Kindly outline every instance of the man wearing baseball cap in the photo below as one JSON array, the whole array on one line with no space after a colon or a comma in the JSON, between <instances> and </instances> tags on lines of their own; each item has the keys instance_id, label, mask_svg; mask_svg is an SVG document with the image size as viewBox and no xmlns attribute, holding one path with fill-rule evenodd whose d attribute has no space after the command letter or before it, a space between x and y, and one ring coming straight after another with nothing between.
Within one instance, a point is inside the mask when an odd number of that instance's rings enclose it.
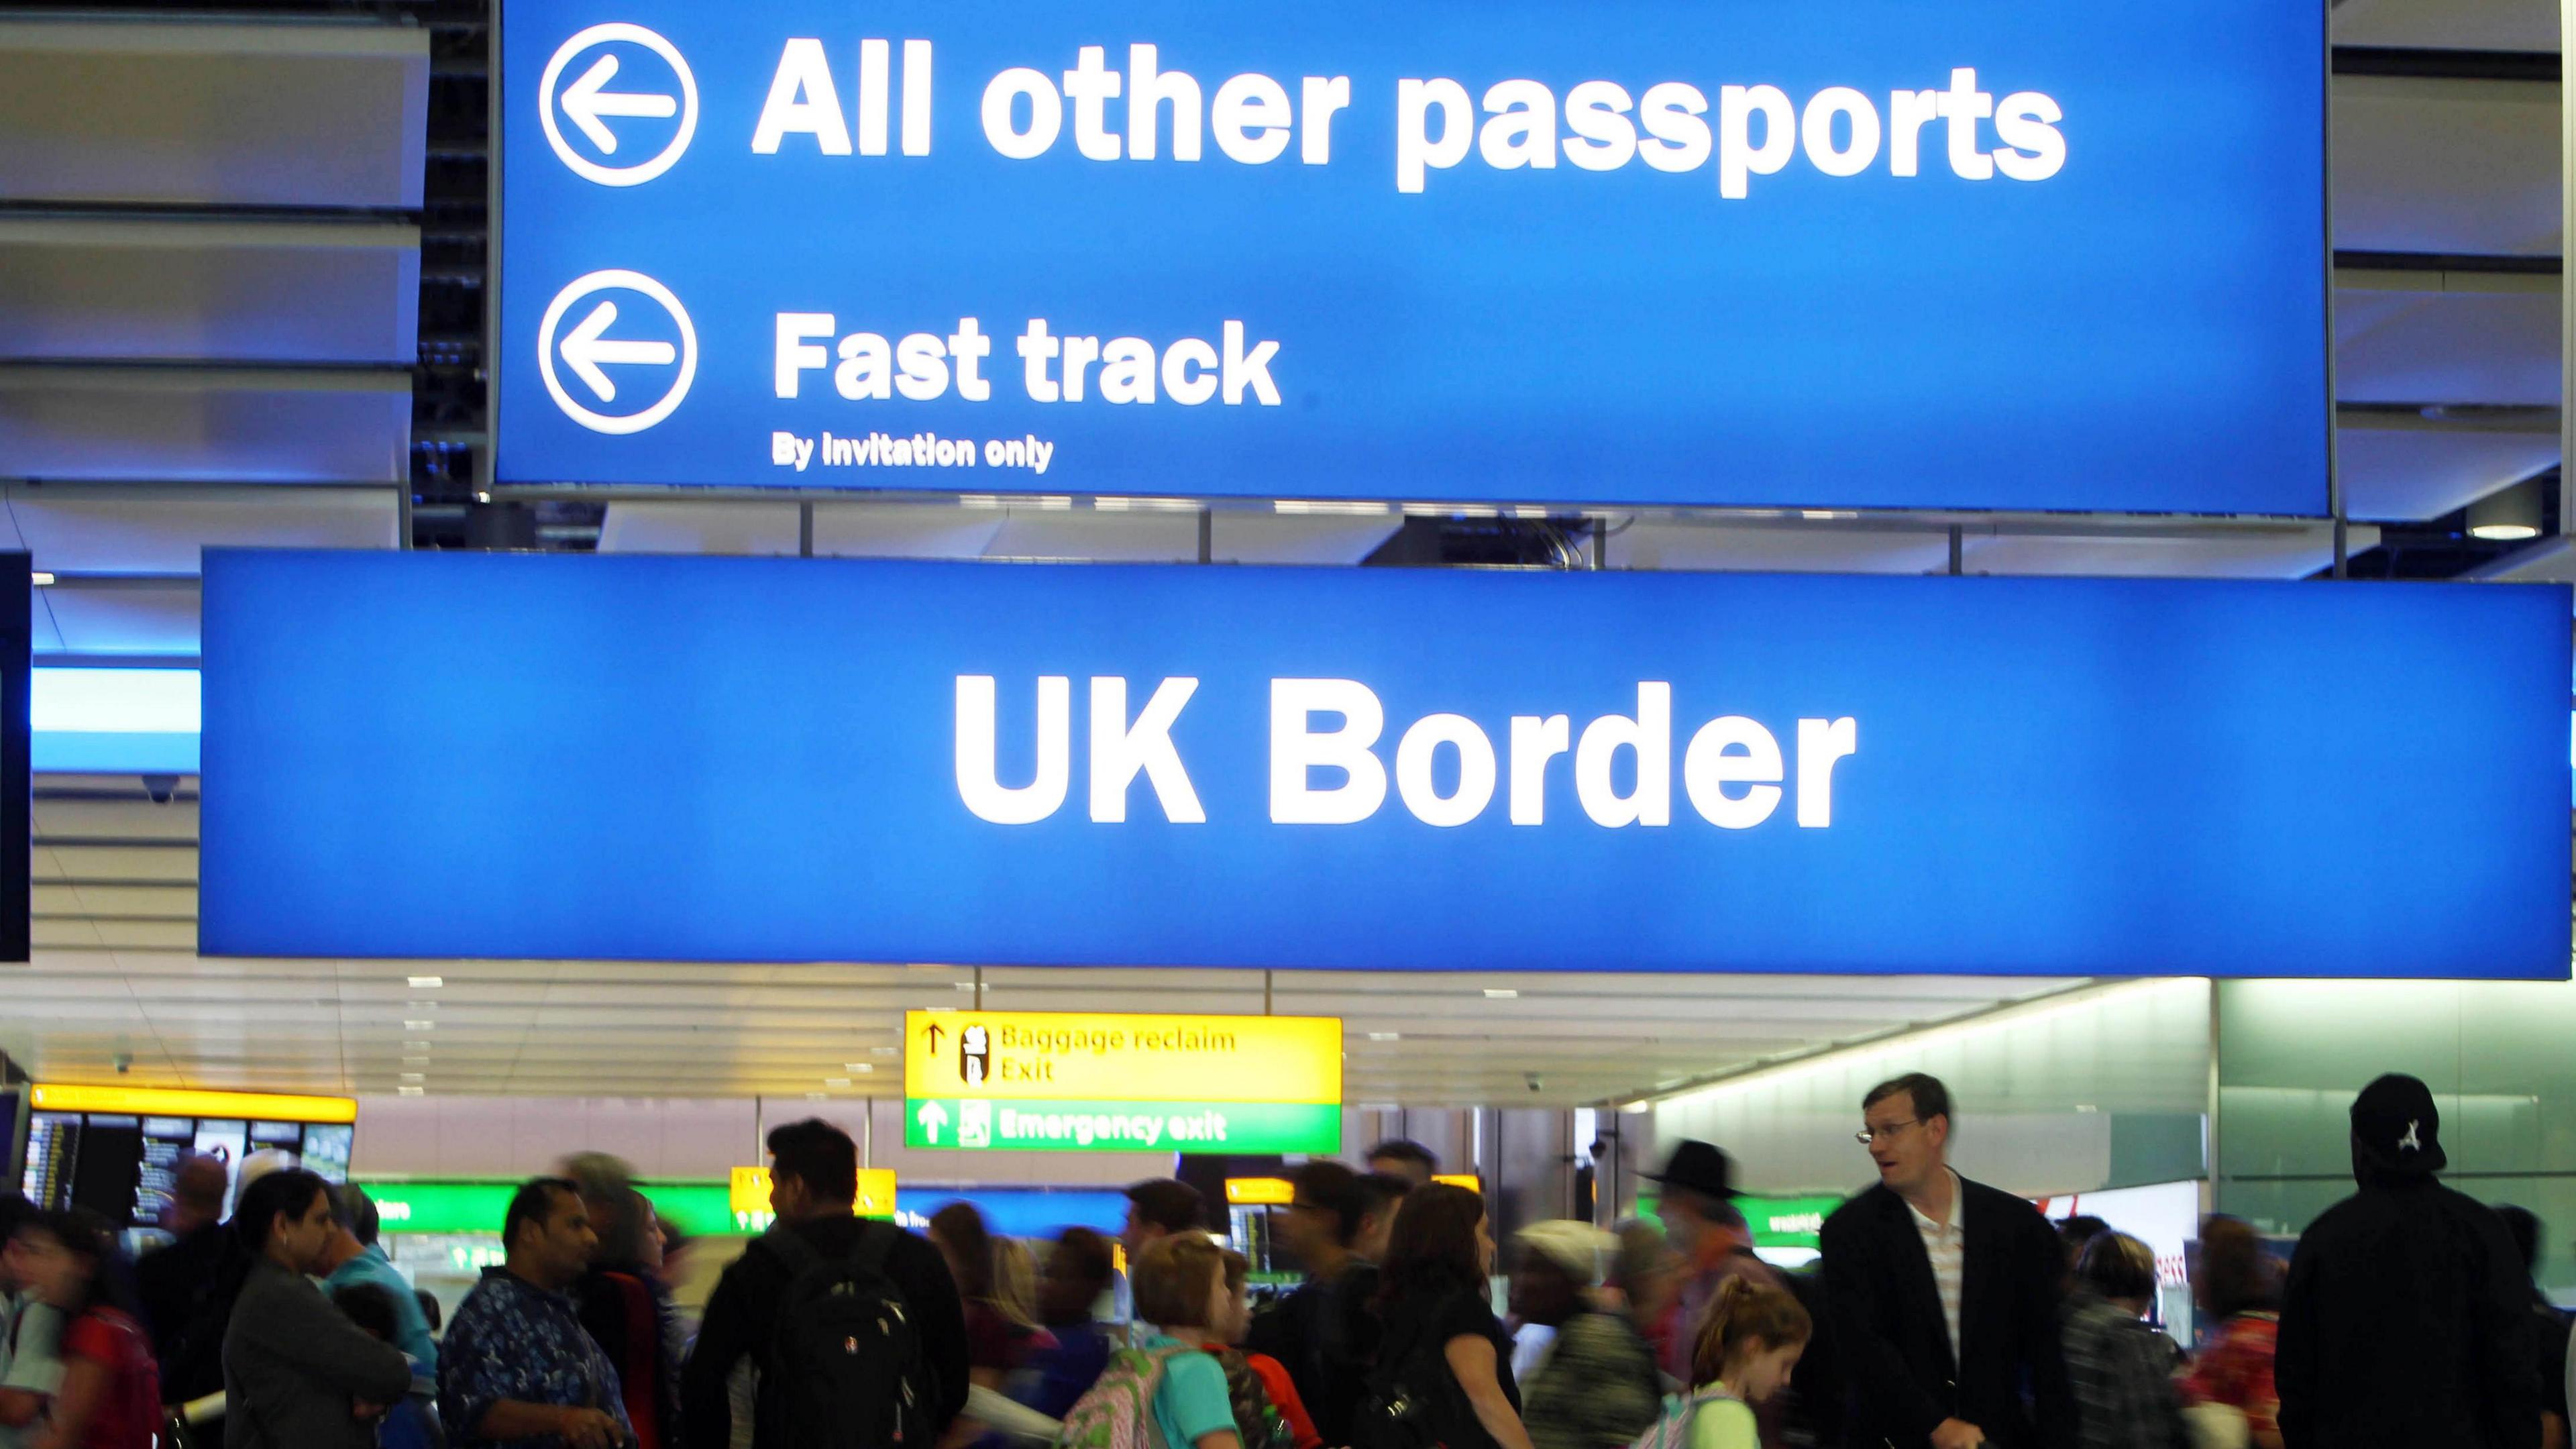
<instances>
[{"instance_id":1,"label":"man wearing baseball cap","mask_svg":"<svg viewBox=\"0 0 2576 1449\"><path fill-rule=\"evenodd\" d=\"M2490 1449L2532 1449L2540 1437L2539 1389L2521 1261L2504 1223L2488 1207L2435 1181L2448 1162L2439 1139L2440 1117L2430 1089L2412 1076L2387 1075L2366 1087L2351 1108L2351 1150L2358 1192L2324 1212L2302 1236L2293 1259L2280 1320L2275 1373L2286 1449L2442 1444Z\"/></svg>"}]
</instances>

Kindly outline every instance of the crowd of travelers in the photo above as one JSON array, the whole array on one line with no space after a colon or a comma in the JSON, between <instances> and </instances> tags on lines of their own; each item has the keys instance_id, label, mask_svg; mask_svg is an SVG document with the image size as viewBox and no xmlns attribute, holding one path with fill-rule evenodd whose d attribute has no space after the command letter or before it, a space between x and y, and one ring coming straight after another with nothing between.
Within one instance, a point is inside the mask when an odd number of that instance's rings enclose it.
<instances>
[{"instance_id":1,"label":"crowd of travelers","mask_svg":"<svg viewBox=\"0 0 2576 1449\"><path fill-rule=\"evenodd\" d=\"M1940 1081L1912 1074L1867 1093L1858 1134L1879 1180L1825 1218L1813 1267L1787 1273L1755 1256L1727 1153L1705 1142L1679 1142L1655 1180L1659 1223L1536 1222L1499 1243L1487 1203L1412 1142L1381 1143L1360 1170L1320 1159L1297 1167L1277 1235L1302 1277L1256 1312L1250 1262L1215 1239L1199 1192L1172 1178L1135 1183L1119 1240L1072 1227L1035 1255L959 1201L916 1232L855 1216L857 1149L840 1128L811 1119L768 1134L775 1222L724 1269L694 1326L675 1308L665 1268L676 1243L618 1158L582 1153L516 1190L500 1223L503 1250L447 1321L388 1261L368 1195L287 1164L182 1163L164 1222L171 1244L129 1263L105 1220L0 1196L0 1449L143 1449L185 1443L234 1449L789 1449L849 1445L880 1449L1400 1449L2344 1449L2344 1445L2567 1449L2567 1322L2533 1286L2541 1225L2528 1211L2489 1208L2443 1185L2438 1110L2421 1081L2382 1077L2351 1108L2355 1193L2310 1227L2285 1268L2246 1222L2208 1218L2189 1275L2201 1344L2188 1355L2159 1327L2166 1270L2143 1242L2086 1217L2051 1225L2027 1200L1961 1177L1949 1164L1953 1108Z\"/></svg>"}]
</instances>

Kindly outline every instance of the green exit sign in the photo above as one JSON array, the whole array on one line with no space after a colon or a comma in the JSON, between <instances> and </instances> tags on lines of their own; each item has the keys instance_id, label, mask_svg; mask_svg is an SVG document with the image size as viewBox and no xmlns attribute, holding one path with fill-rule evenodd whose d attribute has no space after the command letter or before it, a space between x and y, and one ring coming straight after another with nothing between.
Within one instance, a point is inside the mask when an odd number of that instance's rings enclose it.
<instances>
[{"instance_id":1,"label":"green exit sign","mask_svg":"<svg viewBox=\"0 0 2576 1449\"><path fill-rule=\"evenodd\" d=\"M999 1100L975 1098L909 1098L906 1103L906 1146L917 1149L1098 1152L1167 1152L1248 1155L1335 1153L1341 1146L1341 1111L1336 1104Z\"/></svg>"}]
</instances>

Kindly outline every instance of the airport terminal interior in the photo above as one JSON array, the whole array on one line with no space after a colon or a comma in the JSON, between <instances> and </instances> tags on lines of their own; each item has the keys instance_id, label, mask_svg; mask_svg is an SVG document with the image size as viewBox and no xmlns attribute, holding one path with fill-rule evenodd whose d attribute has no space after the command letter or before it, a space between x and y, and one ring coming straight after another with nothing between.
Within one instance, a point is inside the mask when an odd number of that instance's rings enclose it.
<instances>
[{"instance_id":1,"label":"airport terminal interior","mask_svg":"<svg viewBox=\"0 0 2576 1449\"><path fill-rule=\"evenodd\" d=\"M454 1329L524 1258L514 1203L532 1178L572 1176L604 1243L649 1223L668 1351L619 1364L669 1387L536 1444L898 1443L789 1434L766 1356L724 1439L680 1419L690 1342L757 1245L813 1217L810 1120L854 1159L856 1214L935 1238L978 1330L976 1282L1036 1339L1070 1228L1115 1245L1115 1273L1071 1317L1139 1335L1168 1299L1152 1182L1196 1194L1188 1237L1240 1255L1254 1348L1332 1286L1365 1215L1409 1272L1441 1186L1471 1192L1496 1251L1478 1266L1516 1407L1451 1435L1378 1423L1393 1359L1318 1367L1362 1399L1263 1449L1709 1449L1748 1444L2567 1444L2564 1308L2576 1308L2576 995L2570 981L2571 847L2570 141L2555 0L2192 0L2112 11L2005 0L1475 6L833 5L814 0L73 0L0 14L0 1154L41 1238L100 1224L107 1256L148 1270L279 1172L312 1171L368 1249ZM2311 1323L2360 1200L2439 1175L2520 1299L2510 1346L2440 1330L2409 1350L2539 1386L2514 1426L2400 1440L2330 1427L2374 1368ZM2066 1355L1973 1404L2004 1226L2065 1228ZM2189 1437L2077 1437L2050 1413L2101 1297L2173 1350L2142 1391ZM1660 1358L1639 1422L1557 1424L1576 1336L1529 1295L1543 1263ZM2210 1397L2254 1300L2213 1288L2229 1232L2281 1320L2279 1414ZM1734 1264L1791 1295L1814 1344L1779 1384L1721 1351ZM211 1397L181 1394L165 1324L143 1320L162 1381L161 1442L258 1444L233 1343ZM1932 1355L1873 1337L1859 1241L1896 1198ZM942 1442L1082 1443L1096 1400L1014 1428L984 1362ZM2387 1255L2345 1303L2452 1323ZM431 1375L453 1445L520 1437ZM0 1350L0 1449L74 1401L20 1399ZM1740 1441L1689 1427L1708 1387L1761 1410ZM1689 1285L1648 1313L1650 1267Z\"/></svg>"}]
</instances>

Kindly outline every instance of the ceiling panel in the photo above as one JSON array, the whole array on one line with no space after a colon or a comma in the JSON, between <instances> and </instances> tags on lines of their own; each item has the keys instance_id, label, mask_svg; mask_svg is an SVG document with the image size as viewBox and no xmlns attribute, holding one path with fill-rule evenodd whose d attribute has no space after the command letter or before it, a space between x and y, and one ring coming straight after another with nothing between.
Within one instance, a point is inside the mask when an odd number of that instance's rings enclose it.
<instances>
[{"instance_id":1,"label":"ceiling panel","mask_svg":"<svg viewBox=\"0 0 2576 1449\"><path fill-rule=\"evenodd\" d=\"M276 369L121 368L0 364L0 469L17 478L117 481L241 483L395 483L407 481L413 397L409 372Z\"/></svg>"},{"instance_id":2,"label":"ceiling panel","mask_svg":"<svg viewBox=\"0 0 2576 1449\"><path fill-rule=\"evenodd\" d=\"M749 555L796 555L800 548L800 509L796 503L717 501L618 501L606 507L597 549L604 553Z\"/></svg>"},{"instance_id":3,"label":"ceiling panel","mask_svg":"<svg viewBox=\"0 0 2576 1449\"><path fill-rule=\"evenodd\" d=\"M2250 528L2214 535L1978 536L1966 540L1965 567L1970 572L2018 575L2147 576L2264 579L2304 578L2333 563L2332 526L2321 524L2306 527ZM2378 530L2357 525L2348 530L2347 548L2355 553L2377 545Z\"/></svg>"},{"instance_id":4,"label":"ceiling panel","mask_svg":"<svg viewBox=\"0 0 2576 1449\"><path fill-rule=\"evenodd\" d=\"M2333 81L2333 242L2338 249L2495 255L2556 255L2560 246L2559 87L2554 84L2340 75Z\"/></svg>"},{"instance_id":5,"label":"ceiling panel","mask_svg":"<svg viewBox=\"0 0 2576 1449\"><path fill-rule=\"evenodd\" d=\"M430 43L426 28L377 24L21 20L0 22L0 138L0 199L410 209L422 204Z\"/></svg>"},{"instance_id":6,"label":"ceiling panel","mask_svg":"<svg viewBox=\"0 0 2576 1449\"><path fill-rule=\"evenodd\" d=\"M39 590L35 607L50 622L61 651L82 655L187 656L199 653L201 641L201 594L193 581L142 580L124 584L88 582Z\"/></svg>"},{"instance_id":7,"label":"ceiling panel","mask_svg":"<svg viewBox=\"0 0 2576 1449\"><path fill-rule=\"evenodd\" d=\"M398 543L399 500L394 488L140 488L105 485L53 486L15 483L2 493L13 528L33 554L34 568L69 574L195 574L206 547L335 548L391 549Z\"/></svg>"},{"instance_id":8,"label":"ceiling panel","mask_svg":"<svg viewBox=\"0 0 2576 1449\"><path fill-rule=\"evenodd\" d=\"M2333 0L2331 34L2337 45L2513 51L2553 51L2559 48L2560 18L2558 0Z\"/></svg>"},{"instance_id":9,"label":"ceiling panel","mask_svg":"<svg viewBox=\"0 0 2576 1449\"><path fill-rule=\"evenodd\" d=\"M2370 422L2347 417L2336 438L2348 516L2358 519L2401 521L2438 518L2495 489L2557 464L2560 443L2554 431L2545 433L2435 427L2398 419Z\"/></svg>"},{"instance_id":10,"label":"ceiling panel","mask_svg":"<svg viewBox=\"0 0 2576 1449\"><path fill-rule=\"evenodd\" d=\"M2512 279L2535 284L2518 291L2410 291L2339 288L2336 294L2336 396L2345 403L2468 404L2556 407L2561 393L2560 300L2554 278Z\"/></svg>"},{"instance_id":11,"label":"ceiling panel","mask_svg":"<svg viewBox=\"0 0 2576 1449\"><path fill-rule=\"evenodd\" d=\"M416 358L419 287L418 227L377 221L283 221L73 216L0 217L0 358L408 364Z\"/></svg>"}]
</instances>

